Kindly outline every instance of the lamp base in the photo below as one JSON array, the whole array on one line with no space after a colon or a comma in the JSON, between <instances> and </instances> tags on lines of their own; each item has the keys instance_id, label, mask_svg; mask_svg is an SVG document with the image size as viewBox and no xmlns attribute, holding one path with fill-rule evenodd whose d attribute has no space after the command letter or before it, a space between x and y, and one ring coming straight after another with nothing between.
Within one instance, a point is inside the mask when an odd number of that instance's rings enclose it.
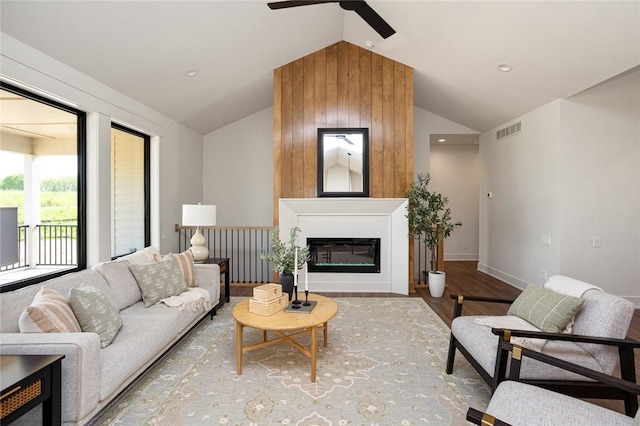
<instances>
[{"instance_id":1,"label":"lamp base","mask_svg":"<svg viewBox=\"0 0 640 426\"><path fill-rule=\"evenodd\" d=\"M194 261L194 263L203 263L209 256L209 251L206 247L202 246L191 246L190 249L193 255Z\"/></svg>"},{"instance_id":2,"label":"lamp base","mask_svg":"<svg viewBox=\"0 0 640 426\"><path fill-rule=\"evenodd\" d=\"M197 228L196 233L192 237L190 241L191 245L192 245L190 249L193 255L195 263L201 263L205 261L209 256L209 251L205 244L205 240L199 228Z\"/></svg>"}]
</instances>

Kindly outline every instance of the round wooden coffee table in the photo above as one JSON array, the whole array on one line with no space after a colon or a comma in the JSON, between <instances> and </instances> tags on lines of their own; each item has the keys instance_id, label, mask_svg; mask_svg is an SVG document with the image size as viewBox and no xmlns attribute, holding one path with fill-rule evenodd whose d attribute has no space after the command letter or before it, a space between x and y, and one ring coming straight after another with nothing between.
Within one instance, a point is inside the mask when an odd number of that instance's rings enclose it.
<instances>
[{"instance_id":1,"label":"round wooden coffee table","mask_svg":"<svg viewBox=\"0 0 640 426\"><path fill-rule=\"evenodd\" d=\"M237 374L242 375L242 355L256 349L265 347L285 341L311 359L311 381L316 382L317 333L319 328L323 328L323 346L327 347L328 337L328 321L336 316L338 308L335 302L327 297L310 293L309 300L318 302L315 308L309 313L295 313L282 311L270 316L263 316L249 312L249 299L245 299L236 304L232 313L236 323L237 345ZM243 327L249 327L263 331L263 342L245 346L243 342ZM294 340L310 334L310 344L307 348ZM278 337L268 339L268 331L274 331Z\"/></svg>"}]
</instances>

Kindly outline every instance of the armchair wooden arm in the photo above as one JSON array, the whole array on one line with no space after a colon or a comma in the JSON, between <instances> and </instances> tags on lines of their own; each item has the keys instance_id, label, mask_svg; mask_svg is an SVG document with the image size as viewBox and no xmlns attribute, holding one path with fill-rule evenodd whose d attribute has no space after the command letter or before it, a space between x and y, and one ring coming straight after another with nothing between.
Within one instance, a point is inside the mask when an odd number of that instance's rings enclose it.
<instances>
[{"instance_id":1,"label":"armchair wooden arm","mask_svg":"<svg viewBox=\"0 0 640 426\"><path fill-rule=\"evenodd\" d=\"M640 342L630 338L620 339L607 338L592 336L579 335L564 333L554 333L519 330L510 330L498 328L492 328L492 333L498 336L504 337L506 333L511 337L515 337L536 338L550 340L556 340L577 342L590 343L613 346L635 349L636 348L640 348Z\"/></svg>"},{"instance_id":2,"label":"armchair wooden arm","mask_svg":"<svg viewBox=\"0 0 640 426\"><path fill-rule=\"evenodd\" d=\"M635 383L635 375L633 381L623 379L605 374L555 357L505 342L501 344L511 352L511 361L508 378L512 380L519 380L522 361L522 357L528 357L563 369L583 376L601 383L615 387L625 392L628 392L636 395L640 395L640 385Z\"/></svg>"},{"instance_id":3,"label":"armchair wooden arm","mask_svg":"<svg viewBox=\"0 0 640 426\"><path fill-rule=\"evenodd\" d=\"M479 296L468 296L462 295L450 294L449 297L455 300L453 318L459 317L462 313L462 309L464 301L484 302L489 303L498 303L509 304L513 303L514 299L508 299L490 298Z\"/></svg>"},{"instance_id":4,"label":"armchair wooden arm","mask_svg":"<svg viewBox=\"0 0 640 426\"><path fill-rule=\"evenodd\" d=\"M500 420L486 413L480 411L473 408L469 408L466 416L466 420L474 424L484 426L511 426L510 424Z\"/></svg>"},{"instance_id":5,"label":"armchair wooden arm","mask_svg":"<svg viewBox=\"0 0 640 426\"><path fill-rule=\"evenodd\" d=\"M640 386L636 384L636 378L634 350L640 347L640 342L630 338L618 339L576 335L499 329L493 328L492 332L501 337L497 358L498 368L496 374L499 383L506 378L513 380L519 380L522 358L524 356L570 371L596 381L591 387L601 387L609 390L605 397L624 400L627 415L632 416L638 409L638 400L636 395L640 395ZM551 356L514 345L509 342L512 336L590 343L618 347L620 371L621 378L610 376ZM523 382L559 391L572 388L574 396L589 397L589 392L581 393L575 382L568 381L522 380ZM511 353L510 371L506 374L507 359Z\"/></svg>"}]
</instances>

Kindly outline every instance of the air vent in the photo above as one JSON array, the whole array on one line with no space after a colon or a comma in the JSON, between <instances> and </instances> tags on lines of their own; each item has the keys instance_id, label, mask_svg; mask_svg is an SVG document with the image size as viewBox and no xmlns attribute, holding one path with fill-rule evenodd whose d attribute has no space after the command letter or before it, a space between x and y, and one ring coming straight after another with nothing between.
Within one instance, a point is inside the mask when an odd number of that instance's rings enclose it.
<instances>
[{"instance_id":1,"label":"air vent","mask_svg":"<svg viewBox=\"0 0 640 426\"><path fill-rule=\"evenodd\" d=\"M511 125L497 131L496 133L496 137L497 139L501 139L522 132L522 120Z\"/></svg>"}]
</instances>

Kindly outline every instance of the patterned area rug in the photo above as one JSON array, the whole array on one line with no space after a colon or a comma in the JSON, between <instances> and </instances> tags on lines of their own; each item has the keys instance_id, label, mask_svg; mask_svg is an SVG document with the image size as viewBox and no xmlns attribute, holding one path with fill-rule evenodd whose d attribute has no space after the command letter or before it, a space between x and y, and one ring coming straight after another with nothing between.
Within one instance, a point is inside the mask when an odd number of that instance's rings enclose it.
<instances>
[{"instance_id":1,"label":"patterned area rug","mask_svg":"<svg viewBox=\"0 0 640 426\"><path fill-rule=\"evenodd\" d=\"M421 298L335 298L339 308L338 316L329 322L329 344L326 348L318 341L317 383L310 383L310 360L286 343L256 350L244 355L242 376L236 374L235 324L231 315L232 307L240 298L233 298L232 303L224 306L212 321L206 320L185 340L94 423L105 425L209 425L214 424L235 425L464 425L467 407L485 408L490 398L489 388L462 357L458 355L453 376L444 373L450 330ZM244 343L261 342L262 332L245 327Z\"/></svg>"}]
</instances>

